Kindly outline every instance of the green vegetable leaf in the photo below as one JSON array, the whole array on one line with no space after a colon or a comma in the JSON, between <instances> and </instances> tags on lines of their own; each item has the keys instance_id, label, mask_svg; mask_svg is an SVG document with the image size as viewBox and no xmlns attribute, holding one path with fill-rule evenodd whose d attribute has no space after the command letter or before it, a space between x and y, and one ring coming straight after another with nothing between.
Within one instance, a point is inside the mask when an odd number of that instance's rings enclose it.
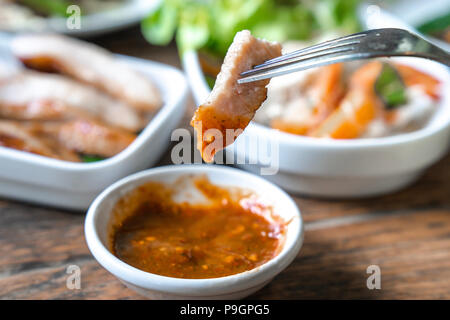
<instances>
[{"instance_id":1,"label":"green vegetable leaf","mask_svg":"<svg viewBox=\"0 0 450 320\"><path fill-rule=\"evenodd\" d=\"M312 11L319 26L323 30L336 31L336 29L340 29L344 33L349 33L356 32L360 28L356 14L357 7L360 1L358 0L322 0L320 1L316 1L312 9Z\"/></svg>"},{"instance_id":2,"label":"green vegetable leaf","mask_svg":"<svg viewBox=\"0 0 450 320\"><path fill-rule=\"evenodd\" d=\"M407 102L406 92L406 88L400 76L394 67L387 63L384 63L381 71L375 83L375 91L383 101L387 109L393 109Z\"/></svg>"},{"instance_id":3,"label":"green vegetable leaf","mask_svg":"<svg viewBox=\"0 0 450 320\"><path fill-rule=\"evenodd\" d=\"M141 22L141 27L142 33L148 42L157 45L167 45L172 39L174 35L177 24L177 7L170 5L163 5L157 10L152 14L146 18Z\"/></svg>"},{"instance_id":4,"label":"green vegetable leaf","mask_svg":"<svg viewBox=\"0 0 450 320\"><path fill-rule=\"evenodd\" d=\"M22 3L27 6L39 13L43 14L48 15L67 16L67 9L71 3L67 1L63 0L21 0Z\"/></svg>"},{"instance_id":5,"label":"green vegetable leaf","mask_svg":"<svg viewBox=\"0 0 450 320\"><path fill-rule=\"evenodd\" d=\"M200 3L184 8L180 13L179 24L176 36L177 43L181 54L188 50L201 48L201 47L205 46L208 41L210 35L209 30L209 14L207 8Z\"/></svg>"},{"instance_id":6,"label":"green vegetable leaf","mask_svg":"<svg viewBox=\"0 0 450 320\"><path fill-rule=\"evenodd\" d=\"M208 75L205 75L205 78L209 87L210 87L212 90L215 84L216 78Z\"/></svg>"},{"instance_id":7,"label":"green vegetable leaf","mask_svg":"<svg viewBox=\"0 0 450 320\"><path fill-rule=\"evenodd\" d=\"M82 162L88 163L100 161L105 160L105 158L93 155L81 155L81 158Z\"/></svg>"},{"instance_id":8,"label":"green vegetable leaf","mask_svg":"<svg viewBox=\"0 0 450 320\"><path fill-rule=\"evenodd\" d=\"M326 31L349 33L359 31L359 26L356 13L357 6L361 0L331 0L311 1L287 0L163 0L160 8L142 22L142 31L147 40L154 44L167 44L176 32L176 41L181 54L185 51L190 49L207 51L220 57L224 56L236 33L244 29L250 30L255 36L281 42L288 40L308 40Z\"/></svg>"},{"instance_id":9,"label":"green vegetable leaf","mask_svg":"<svg viewBox=\"0 0 450 320\"><path fill-rule=\"evenodd\" d=\"M423 33L434 33L443 31L448 28L450 27L450 12L449 12L445 14L432 20L425 23L418 27L418 30Z\"/></svg>"},{"instance_id":10,"label":"green vegetable leaf","mask_svg":"<svg viewBox=\"0 0 450 320\"><path fill-rule=\"evenodd\" d=\"M272 15L272 19L264 19L264 21L258 22L252 27L252 31L255 36L273 41L283 42L289 40L304 40L310 37L312 28L314 24L313 17L310 12L302 7L279 7Z\"/></svg>"}]
</instances>

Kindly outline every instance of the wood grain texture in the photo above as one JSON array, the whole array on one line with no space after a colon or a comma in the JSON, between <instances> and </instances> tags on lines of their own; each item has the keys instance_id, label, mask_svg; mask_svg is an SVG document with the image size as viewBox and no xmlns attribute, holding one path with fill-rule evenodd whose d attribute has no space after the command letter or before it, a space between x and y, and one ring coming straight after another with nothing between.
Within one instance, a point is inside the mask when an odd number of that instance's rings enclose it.
<instances>
[{"instance_id":1,"label":"wood grain texture","mask_svg":"<svg viewBox=\"0 0 450 320\"><path fill-rule=\"evenodd\" d=\"M412 210L428 208L450 208L450 153L446 156L424 173L424 174L419 180L412 185L402 190L389 195L360 200L326 200L318 201L315 199L295 196L295 201L302 211L305 221L313 221L351 215L357 215L372 212L394 212L400 210Z\"/></svg>"},{"instance_id":2,"label":"wood grain texture","mask_svg":"<svg viewBox=\"0 0 450 320\"><path fill-rule=\"evenodd\" d=\"M359 223L332 228L327 228L306 232L305 242L300 254L290 266L267 286L252 297L256 299L272 298L301 299L419 299L448 299L450 295L450 210L430 211L425 210L403 215L389 215ZM365 271L369 265L378 265L381 270L381 290L369 290L366 285L368 275Z\"/></svg>"},{"instance_id":3,"label":"wood grain texture","mask_svg":"<svg viewBox=\"0 0 450 320\"><path fill-rule=\"evenodd\" d=\"M366 214L366 221L334 227L320 228L306 232L304 245L299 255L291 265L268 285L251 298L260 299L310 299L314 298L399 299L438 299L450 297L450 210L433 211L420 210L413 213ZM35 225L35 231L28 230L27 240L17 241L13 248L17 253L2 260L0 283L0 297L6 299L136 299L141 298L124 286L92 259L86 247L81 229L82 217L60 212L48 212L40 215L39 223L30 221L29 225ZM368 290L366 286L366 268L373 264L380 266L382 275L382 290ZM81 290L67 290L66 285L67 275L64 270L72 263L81 267ZM40 243L50 217L54 219L56 225L64 221L70 225L69 237L62 236L63 230L52 228L47 234L44 245ZM1 239L0 246L12 242ZM18 215L13 209L5 215ZM65 246L69 249L61 251L60 248Z\"/></svg>"},{"instance_id":4,"label":"wood grain texture","mask_svg":"<svg viewBox=\"0 0 450 320\"><path fill-rule=\"evenodd\" d=\"M268 285L250 298L259 299L320 299L324 298L379 299L450 299L450 154L428 170L413 186L390 195L364 200L320 200L296 195L292 195L301 210L306 223L305 243L299 255L291 265ZM127 288L98 264L91 255L85 243L83 226L84 213L76 213L36 206L3 199L0 203L0 299L142 299L137 294ZM167 47L148 46L137 27L91 40L113 51L158 61L180 67L178 54L173 44ZM380 266L382 277L382 290L368 290L366 284L367 277L366 268L373 264ZM69 265L78 265L81 270L81 290L69 290L66 286L67 275L66 270ZM180 126L187 127L194 105L191 98L188 104L187 113ZM161 159L158 165L171 164L169 150Z\"/></svg>"},{"instance_id":5,"label":"wood grain texture","mask_svg":"<svg viewBox=\"0 0 450 320\"><path fill-rule=\"evenodd\" d=\"M136 294L126 288L95 261L91 255L85 243L83 226L84 214L63 212L56 210L36 207L12 202L8 203L3 201L0 206L0 298L7 299L48 299L83 298L100 299L112 298L116 299L139 298ZM69 275L65 272L70 265L78 265L81 270L81 290L67 290L66 281Z\"/></svg>"}]
</instances>

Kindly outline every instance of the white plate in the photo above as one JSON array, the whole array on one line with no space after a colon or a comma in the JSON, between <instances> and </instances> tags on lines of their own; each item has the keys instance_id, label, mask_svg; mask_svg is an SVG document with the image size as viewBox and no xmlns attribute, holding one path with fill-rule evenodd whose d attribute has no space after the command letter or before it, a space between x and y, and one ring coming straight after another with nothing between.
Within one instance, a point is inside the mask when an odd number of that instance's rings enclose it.
<instances>
[{"instance_id":1,"label":"white plate","mask_svg":"<svg viewBox=\"0 0 450 320\"><path fill-rule=\"evenodd\" d=\"M446 154L450 141L450 73L448 68L435 62L423 59L411 58L396 58L401 62L433 75L442 81L442 98L436 107L436 111L426 126L420 130L395 136L380 138L345 140L317 139L293 135L268 128L268 127L252 122L234 144L224 149L228 157L243 160L238 166L255 173L260 173L262 168L274 163L275 157L279 157L277 174L263 176L292 192L327 198L353 198L373 196L392 192L411 184L430 166ZM183 57L183 65L198 106L205 101L210 91L201 69L196 52L187 52ZM266 153L272 145L277 145L276 154ZM258 144L255 151L255 140ZM254 159L248 158L250 153Z\"/></svg>"},{"instance_id":2,"label":"white plate","mask_svg":"<svg viewBox=\"0 0 450 320\"><path fill-rule=\"evenodd\" d=\"M99 263L106 269L132 289L145 296L154 299L237 299L246 297L261 288L269 282L295 259L302 245L304 232L302 218L300 213L294 201L284 192L272 184L254 175L235 169L223 166L197 165L174 165L147 170L135 174L119 181L102 192L93 203L87 214L85 222L85 236L89 249ZM278 215L285 221L290 221L287 225L286 239L280 253L268 262L254 269L234 275L219 278L203 279L185 279L162 276L142 271L125 263L112 254L109 249L109 231L112 209L118 199L131 190L148 181L155 181L167 183L172 183L178 178L185 175L207 175L212 183L224 186L231 186L249 189L274 208L274 214ZM180 190L181 194L185 192L189 194L189 190Z\"/></svg>"},{"instance_id":3,"label":"white plate","mask_svg":"<svg viewBox=\"0 0 450 320\"><path fill-rule=\"evenodd\" d=\"M124 4L110 10L106 10L102 12L81 16L81 24L80 29L69 29L67 26L67 18L53 17L47 18L41 29L37 30L15 30L18 31L28 31L51 32L55 32L80 37L91 37L125 28L138 23L157 8L161 0L129 0L124 2Z\"/></svg>"},{"instance_id":4,"label":"white plate","mask_svg":"<svg viewBox=\"0 0 450 320\"><path fill-rule=\"evenodd\" d=\"M83 210L88 208L93 199L106 187L121 178L155 164L167 148L172 130L175 129L184 114L188 86L183 74L175 68L163 64L125 56L117 56L122 60L148 77L155 83L160 90L165 103L133 143L120 153L115 156L102 161L91 163L75 163L53 159L8 148L0 147L0 196L60 207Z\"/></svg>"}]
</instances>

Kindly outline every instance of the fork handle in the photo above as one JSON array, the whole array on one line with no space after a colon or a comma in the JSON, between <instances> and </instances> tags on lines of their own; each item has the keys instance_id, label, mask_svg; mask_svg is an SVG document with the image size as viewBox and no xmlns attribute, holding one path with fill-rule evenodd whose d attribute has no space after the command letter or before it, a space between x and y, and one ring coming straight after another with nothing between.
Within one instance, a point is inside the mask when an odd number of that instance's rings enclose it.
<instances>
[{"instance_id":1,"label":"fork handle","mask_svg":"<svg viewBox=\"0 0 450 320\"><path fill-rule=\"evenodd\" d=\"M446 66L450 67L450 53L445 50L440 48L440 47L433 45L431 45L430 49L427 53L423 53L422 56L425 58L431 59L439 62L446 65Z\"/></svg>"}]
</instances>

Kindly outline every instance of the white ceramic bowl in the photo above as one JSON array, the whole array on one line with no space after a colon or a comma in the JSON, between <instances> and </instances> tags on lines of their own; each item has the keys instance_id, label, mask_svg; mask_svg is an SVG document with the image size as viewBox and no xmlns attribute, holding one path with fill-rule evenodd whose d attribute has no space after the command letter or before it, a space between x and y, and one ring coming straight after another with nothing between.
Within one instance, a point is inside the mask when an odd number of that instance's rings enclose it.
<instances>
[{"instance_id":1,"label":"white ceramic bowl","mask_svg":"<svg viewBox=\"0 0 450 320\"><path fill-rule=\"evenodd\" d=\"M100 194L90 207L85 220L85 236L89 249L100 264L129 287L141 294L152 299L236 299L245 297L260 289L292 262L297 255L303 241L303 225L301 216L297 207L290 197L280 189L269 182L258 177L240 170L216 165L180 165L155 168L131 175L115 183ZM109 237L108 232L112 209L119 198L143 183L153 181L171 183L183 175L198 175L206 174L212 183L224 186L235 186L251 190L273 206L274 212L287 221L292 219L287 228L286 239L281 251L275 258L256 268L239 274L219 278L207 279L181 279L162 276L142 271L123 262L110 252L108 243Z\"/></svg>"},{"instance_id":2,"label":"white ceramic bowl","mask_svg":"<svg viewBox=\"0 0 450 320\"><path fill-rule=\"evenodd\" d=\"M445 155L448 150L450 139L450 69L433 61L414 58L396 58L395 60L415 67L440 79L443 84L441 90L442 98L436 107L436 111L425 127L413 132L394 136L380 138L345 140L317 139L284 133L256 123L252 121L242 135L237 138L236 142L225 149L228 157L244 159L238 166L255 173L260 173L262 167L266 167L277 158L278 173L263 176L290 191L315 196L333 198L353 198L380 195L400 189L414 182L426 169ZM190 51L183 56L183 65L197 104L204 102L210 91L201 70L196 52ZM255 150L255 141L259 142ZM275 145L279 149L271 149ZM248 155L253 155L251 160Z\"/></svg>"},{"instance_id":3,"label":"white ceramic bowl","mask_svg":"<svg viewBox=\"0 0 450 320\"><path fill-rule=\"evenodd\" d=\"M425 38L448 51L450 51L450 44L439 39L421 33L415 28L425 23L437 18L450 11L450 1L446 0L397 0L384 3L379 7L368 2L361 5L358 11L359 18L365 28L370 29L392 27L405 29L420 35Z\"/></svg>"},{"instance_id":4,"label":"white ceramic bowl","mask_svg":"<svg viewBox=\"0 0 450 320\"><path fill-rule=\"evenodd\" d=\"M178 70L168 65L120 55L119 58L151 79L160 90L164 100L164 104L158 112L130 146L115 156L102 161L91 163L75 163L53 159L8 148L0 147L0 196L53 206L81 210L87 209L94 198L106 187L117 180L130 174L149 167L157 162L167 148L172 130L176 128L184 114L188 86L183 74ZM2 57L2 50L0 46L0 60Z\"/></svg>"}]
</instances>

